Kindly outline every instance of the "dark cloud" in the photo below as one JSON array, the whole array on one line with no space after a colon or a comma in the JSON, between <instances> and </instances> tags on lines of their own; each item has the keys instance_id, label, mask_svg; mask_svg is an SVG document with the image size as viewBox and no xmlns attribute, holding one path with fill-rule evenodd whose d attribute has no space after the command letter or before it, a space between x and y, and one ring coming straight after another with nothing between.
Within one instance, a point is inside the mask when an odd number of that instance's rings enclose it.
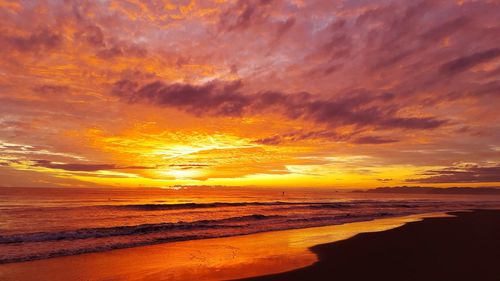
<instances>
[{"instance_id":1,"label":"dark cloud","mask_svg":"<svg viewBox=\"0 0 500 281\"><path fill-rule=\"evenodd\" d=\"M70 163L57 163L47 160L31 160L34 164L31 166L38 167L43 167L53 169L57 169L75 172L94 172L104 170L115 170L119 169L124 170L137 170L152 169L156 167L140 166L118 166L114 164L92 164Z\"/></svg>"},{"instance_id":2,"label":"dark cloud","mask_svg":"<svg viewBox=\"0 0 500 281\"><path fill-rule=\"evenodd\" d=\"M328 60L333 60L341 58L347 58L351 53L352 48L351 37L347 33L343 32L335 32L329 39L326 43L319 48L319 52L322 56L326 56Z\"/></svg>"},{"instance_id":3,"label":"dark cloud","mask_svg":"<svg viewBox=\"0 0 500 281\"><path fill-rule=\"evenodd\" d=\"M447 120L432 118L434 117L418 118L415 117L411 118L397 118L399 117L393 118L392 117L384 120L381 120L380 124L382 127L395 128L418 129L432 129L437 128L447 123Z\"/></svg>"},{"instance_id":4,"label":"dark cloud","mask_svg":"<svg viewBox=\"0 0 500 281\"><path fill-rule=\"evenodd\" d=\"M100 58L105 59L109 59L117 57L125 56L130 57L146 57L147 53L148 53L146 48L142 46L135 44L131 44L123 42L116 42L105 45L107 46L97 51L96 55Z\"/></svg>"},{"instance_id":5,"label":"dark cloud","mask_svg":"<svg viewBox=\"0 0 500 281\"><path fill-rule=\"evenodd\" d=\"M380 182L389 182L393 180L392 178L377 178L376 180Z\"/></svg>"},{"instance_id":6,"label":"dark cloud","mask_svg":"<svg viewBox=\"0 0 500 281\"><path fill-rule=\"evenodd\" d=\"M347 29L346 21L342 19L338 19L329 24L329 25L317 33L317 43L313 45L312 51L306 58L313 67L313 69L309 71L309 74L313 76L319 77L331 74L341 69L354 51L355 51L351 30Z\"/></svg>"},{"instance_id":7,"label":"dark cloud","mask_svg":"<svg viewBox=\"0 0 500 281\"><path fill-rule=\"evenodd\" d=\"M160 106L171 107L178 108L197 115L205 115L210 114L224 116L237 116L242 115L244 108L251 104L251 98L238 93L242 85L240 81L228 82L221 82L215 81L200 85L182 84L178 83L174 84L168 84L158 81L153 82L140 86L137 82L128 80L123 80L116 82L113 93L127 100L132 103L139 102L145 102Z\"/></svg>"},{"instance_id":8,"label":"dark cloud","mask_svg":"<svg viewBox=\"0 0 500 281\"><path fill-rule=\"evenodd\" d=\"M423 178L413 179L408 179L407 182L428 183L462 183L485 182L500 182L500 165L490 166L482 166L473 164L475 165L467 165L463 167L451 167L439 170L429 170L422 175L427 177Z\"/></svg>"},{"instance_id":9,"label":"dark cloud","mask_svg":"<svg viewBox=\"0 0 500 281\"><path fill-rule=\"evenodd\" d=\"M366 44L361 51L368 55L365 62L372 72L387 71L404 64L411 60L416 54L431 45L416 39L420 35L420 31L423 26L428 26L428 23L423 20L428 12L438 6L438 1L413 1L404 5L399 5L393 1L388 4L377 5L372 9L368 9L356 19L356 23L360 28L368 29L369 34L363 43Z\"/></svg>"},{"instance_id":10,"label":"dark cloud","mask_svg":"<svg viewBox=\"0 0 500 281\"><path fill-rule=\"evenodd\" d=\"M496 81L489 82L481 84L476 84L474 85L475 87L467 92L468 95L481 96L488 96L494 98L499 98L500 96L500 80L496 80Z\"/></svg>"},{"instance_id":11,"label":"dark cloud","mask_svg":"<svg viewBox=\"0 0 500 281\"><path fill-rule=\"evenodd\" d=\"M494 100L500 98L500 80L495 80L482 83L471 82L467 83L462 82L459 89L454 90L446 93L442 93L438 95L429 96L422 100L421 104L427 106L434 106L440 103L445 103L449 102L462 101L466 99L475 99L484 97L488 97L489 104L493 105L498 101Z\"/></svg>"},{"instance_id":12,"label":"dark cloud","mask_svg":"<svg viewBox=\"0 0 500 281\"><path fill-rule=\"evenodd\" d=\"M95 47L104 47L105 45L105 39L104 34L102 30L99 26L91 24L89 24L81 29L81 30L75 33L75 37L78 39L82 40L88 44Z\"/></svg>"},{"instance_id":13,"label":"dark cloud","mask_svg":"<svg viewBox=\"0 0 500 281\"><path fill-rule=\"evenodd\" d=\"M49 29L41 28L26 36L12 35L0 35L0 43L5 47L10 47L18 51L23 52L39 51L44 50L48 50L57 48L61 46L63 42L63 38L60 34L53 31Z\"/></svg>"},{"instance_id":14,"label":"dark cloud","mask_svg":"<svg viewBox=\"0 0 500 281\"><path fill-rule=\"evenodd\" d=\"M429 117L401 117L397 116L398 109L391 103L395 96L390 93L375 94L364 91L351 91L335 99L320 99L307 92L288 94L280 92L261 92L251 95L246 95L241 92L242 82L238 81L227 82L219 81L214 81L199 85L183 84L179 83L169 84L158 81L147 83L143 85L133 80L123 79L115 83L112 92L121 98L131 103L143 102L159 106L176 108L200 116L204 115L219 116L241 116L245 114L258 114L271 111L279 112L292 119L304 119L333 126L354 125L359 127L370 126L379 128L422 129L433 129L444 125L448 121Z\"/></svg>"},{"instance_id":15,"label":"dark cloud","mask_svg":"<svg viewBox=\"0 0 500 281\"><path fill-rule=\"evenodd\" d=\"M360 92L350 92L335 99L316 99L310 94L305 93L299 94L283 94L275 95L273 99L277 105L283 107L286 115L291 118L302 118L319 123L323 123L332 126L355 125L359 127L369 126L381 128L422 129L433 129L443 125L448 121L429 117L420 118L414 117L400 117L396 116L398 110L390 103L394 96L386 93L382 94L374 94L362 91ZM257 95L257 100L262 99L263 94ZM269 96L265 96L264 100L269 100ZM267 106L274 105L271 101Z\"/></svg>"},{"instance_id":16,"label":"dark cloud","mask_svg":"<svg viewBox=\"0 0 500 281\"><path fill-rule=\"evenodd\" d=\"M377 136L364 136L362 137L361 137L354 139L353 143L362 144L381 144L398 142L398 140L390 138L388 138Z\"/></svg>"},{"instance_id":17,"label":"dark cloud","mask_svg":"<svg viewBox=\"0 0 500 281\"><path fill-rule=\"evenodd\" d=\"M47 84L42 84L44 85L40 85L33 88L34 91L38 93L44 94L61 93L65 93L69 91L70 87L65 85Z\"/></svg>"},{"instance_id":18,"label":"dark cloud","mask_svg":"<svg viewBox=\"0 0 500 281\"><path fill-rule=\"evenodd\" d=\"M177 168L184 170L194 169L198 169L206 167L207 167L211 166L207 164L172 164L168 166L170 167Z\"/></svg>"},{"instance_id":19,"label":"dark cloud","mask_svg":"<svg viewBox=\"0 0 500 281\"><path fill-rule=\"evenodd\" d=\"M46 160L35 160L32 162L34 162L33 166L38 167L42 167L54 169L59 169L69 171L78 171L93 172L97 171L104 170L116 169L116 166L112 164L79 164L71 163L73 164L60 163L56 163Z\"/></svg>"},{"instance_id":20,"label":"dark cloud","mask_svg":"<svg viewBox=\"0 0 500 281\"><path fill-rule=\"evenodd\" d=\"M268 15L266 10L274 0L240 0L237 2L223 13L220 15L218 26L219 24L220 29L228 31L238 31L244 30L256 24L262 23Z\"/></svg>"},{"instance_id":21,"label":"dark cloud","mask_svg":"<svg viewBox=\"0 0 500 281\"><path fill-rule=\"evenodd\" d=\"M424 40L430 40L436 42L438 42L448 36L457 32L470 22L469 18L465 16L460 16L456 18L448 21L442 24L432 28L424 33L422 36Z\"/></svg>"},{"instance_id":22,"label":"dark cloud","mask_svg":"<svg viewBox=\"0 0 500 281\"><path fill-rule=\"evenodd\" d=\"M338 140L341 138L338 134L332 131L327 131L323 130L321 131L311 131L307 132L301 131L295 131L287 133L280 135L276 135L268 137L255 140L253 142L258 144L269 145L276 145L285 143L294 142L311 139L319 139Z\"/></svg>"},{"instance_id":23,"label":"dark cloud","mask_svg":"<svg viewBox=\"0 0 500 281\"><path fill-rule=\"evenodd\" d=\"M456 74L465 71L474 67L475 66L496 58L500 56L500 48L493 48L491 49L474 53L470 55L461 57L450 61L444 64L440 68L440 72L447 74Z\"/></svg>"},{"instance_id":24,"label":"dark cloud","mask_svg":"<svg viewBox=\"0 0 500 281\"><path fill-rule=\"evenodd\" d=\"M92 22L80 19L78 26L78 30L74 33L75 40L82 42L90 47L97 57L104 59L111 59L124 56L127 57L136 57L145 58L148 54L148 50L144 44L139 44L129 40L118 39L117 35L109 32L106 34L100 26Z\"/></svg>"},{"instance_id":25,"label":"dark cloud","mask_svg":"<svg viewBox=\"0 0 500 281\"><path fill-rule=\"evenodd\" d=\"M268 137L255 140L253 142L258 144L269 145L279 145L279 144L295 142L303 140L320 139L330 141L341 141L354 143L359 144L381 144L398 142L398 140L376 136L370 136L354 137L360 132L354 132L349 134L341 135L333 131L324 130L314 131L302 131L298 130L283 134L279 135L279 134Z\"/></svg>"}]
</instances>

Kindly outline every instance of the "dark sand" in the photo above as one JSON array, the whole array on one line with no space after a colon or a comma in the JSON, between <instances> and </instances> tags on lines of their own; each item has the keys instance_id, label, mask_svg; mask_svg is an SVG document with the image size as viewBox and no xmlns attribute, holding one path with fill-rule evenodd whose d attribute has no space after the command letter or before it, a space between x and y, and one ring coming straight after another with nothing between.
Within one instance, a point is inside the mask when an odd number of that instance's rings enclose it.
<instances>
[{"instance_id":1,"label":"dark sand","mask_svg":"<svg viewBox=\"0 0 500 281\"><path fill-rule=\"evenodd\" d=\"M431 280L448 281L456 280L479 281L493 280L500 281L500 210L478 210L473 212L451 213L458 217L440 218L431 218L418 222L413 222L394 229L382 232L359 234L349 239L332 243L315 246L310 249L318 255L319 261L308 267L278 274L246 279L247 280L379 280L387 281L392 280L405 281L414 280L427 281Z\"/></svg>"}]
</instances>

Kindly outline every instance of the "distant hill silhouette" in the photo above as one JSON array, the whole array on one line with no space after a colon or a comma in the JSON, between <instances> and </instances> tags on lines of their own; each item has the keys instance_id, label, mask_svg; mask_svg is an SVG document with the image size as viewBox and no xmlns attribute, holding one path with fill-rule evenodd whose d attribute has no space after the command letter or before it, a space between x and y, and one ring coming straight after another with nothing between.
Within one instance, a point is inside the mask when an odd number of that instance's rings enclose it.
<instances>
[{"instance_id":1,"label":"distant hill silhouette","mask_svg":"<svg viewBox=\"0 0 500 281\"><path fill-rule=\"evenodd\" d=\"M394 193L417 194L490 194L496 194L500 195L500 187L479 187L475 188L469 187L459 187L441 188L431 187L409 186L396 186L394 187L381 187L372 189L364 190L357 190L352 192L359 193Z\"/></svg>"}]
</instances>

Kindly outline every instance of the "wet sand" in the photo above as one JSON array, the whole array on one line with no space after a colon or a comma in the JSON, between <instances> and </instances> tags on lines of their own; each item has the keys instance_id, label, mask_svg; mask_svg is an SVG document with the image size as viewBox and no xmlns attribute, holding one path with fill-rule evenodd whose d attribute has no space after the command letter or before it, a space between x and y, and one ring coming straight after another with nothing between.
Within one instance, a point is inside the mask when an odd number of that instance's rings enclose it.
<instances>
[{"instance_id":1,"label":"wet sand","mask_svg":"<svg viewBox=\"0 0 500 281\"><path fill-rule=\"evenodd\" d=\"M393 280L404 281L419 280L455 280L500 281L500 210L479 210L481 211L453 213L456 217L426 219L420 222L413 222L400 227L382 232L360 234L347 240L315 246L310 249L319 256L319 261L308 267L280 274L247 279L256 281L279 280L382 280L386 281Z\"/></svg>"},{"instance_id":2,"label":"wet sand","mask_svg":"<svg viewBox=\"0 0 500 281\"><path fill-rule=\"evenodd\" d=\"M0 265L0 280L5 281L49 280L53 281L64 280L201 280L220 280L237 279L289 271L298 268L306 267L316 262L319 258L309 250L312 246L342 240L364 232L385 231L427 217L443 216L443 214L425 214L394 218L390 218L331 226L270 232L242 236L168 243L141 247L55 258L26 262Z\"/></svg>"}]
</instances>

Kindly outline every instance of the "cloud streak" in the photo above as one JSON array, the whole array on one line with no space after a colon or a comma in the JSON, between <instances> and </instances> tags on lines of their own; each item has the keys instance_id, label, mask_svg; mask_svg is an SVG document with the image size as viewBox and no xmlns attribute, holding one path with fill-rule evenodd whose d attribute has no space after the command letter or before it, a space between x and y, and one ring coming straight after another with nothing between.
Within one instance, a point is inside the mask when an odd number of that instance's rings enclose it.
<instances>
[{"instance_id":1,"label":"cloud streak","mask_svg":"<svg viewBox=\"0 0 500 281\"><path fill-rule=\"evenodd\" d=\"M75 184L98 185L102 184L164 186L179 184L215 184L267 185L277 183L288 186L297 184L352 186L381 184L377 179L391 179L392 184L403 185L408 178L447 185L446 181L462 180L462 185L474 185L491 167L484 163L499 163L500 124L498 109L500 105L500 5L499 1L365 0L331 1L327 0L143 1L103 1L16 1L0 11L0 113L0 179L15 185ZM476 168L453 165L465 162L481 163ZM419 174L429 167L452 167L448 169L434 169L426 175ZM129 172L138 178L124 180ZM335 162L334 157L348 161Z\"/></svg>"},{"instance_id":2,"label":"cloud streak","mask_svg":"<svg viewBox=\"0 0 500 281\"><path fill-rule=\"evenodd\" d=\"M60 47L63 43L63 37L59 34L49 29L41 28L36 30L32 33L26 36L4 34L0 36L0 41L3 46L9 47L17 51L22 52L28 52L49 51L56 48Z\"/></svg>"},{"instance_id":3,"label":"cloud streak","mask_svg":"<svg viewBox=\"0 0 500 281\"><path fill-rule=\"evenodd\" d=\"M475 164L471 164L460 167L451 167L439 170L430 170L422 174L427 177L416 179L408 179L407 182L428 183L466 183L489 182L500 182L500 165L488 166L482 166Z\"/></svg>"},{"instance_id":4,"label":"cloud streak","mask_svg":"<svg viewBox=\"0 0 500 281\"><path fill-rule=\"evenodd\" d=\"M359 127L370 126L385 129L389 128L408 129L434 129L446 124L447 120L430 117L408 117L398 116L398 110L391 102L394 98L393 94L350 93L344 97L333 99L320 99L309 93L305 92L288 94L280 92L268 91L255 93L250 95L242 93L242 81L236 81L227 82L221 81L213 81L199 85L177 83L169 84L160 81L156 81L143 84L132 80L120 80L115 83L111 93L130 103L145 103L161 107L167 107L179 109L200 116L239 116L265 113L273 109L277 110L289 118L310 120L332 126L354 125Z\"/></svg>"},{"instance_id":5,"label":"cloud streak","mask_svg":"<svg viewBox=\"0 0 500 281\"><path fill-rule=\"evenodd\" d=\"M483 51L474 53L470 55L458 58L448 62L441 66L440 71L443 73L449 74L451 75L460 73L470 69L476 66L487 62L496 58L500 56L500 48L495 48Z\"/></svg>"}]
</instances>

